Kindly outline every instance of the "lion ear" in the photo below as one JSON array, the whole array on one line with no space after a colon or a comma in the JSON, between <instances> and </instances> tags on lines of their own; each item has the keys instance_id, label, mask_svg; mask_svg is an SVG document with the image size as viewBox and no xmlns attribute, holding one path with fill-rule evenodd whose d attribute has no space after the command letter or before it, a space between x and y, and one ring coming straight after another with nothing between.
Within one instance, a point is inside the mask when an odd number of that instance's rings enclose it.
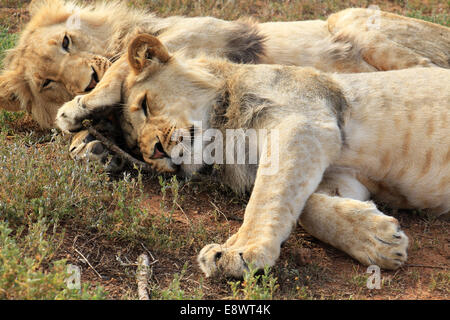
<instances>
[{"instance_id":1,"label":"lion ear","mask_svg":"<svg viewBox=\"0 0 450 320\"><path fill-rule=\"evenodd\" d=\"M168 52L164 45L155 37L148 34L140 34L135 37L131 42L128 48L128 60L130 65L136 73L140 73L144 68L146 66L153 62L157 59L161 63L165 63L169 61L171 57Z\"/></svg>"},{"instance_id":2,"label":"lion ear","mask_svg":"<svg viewBox=\"0 0 450 320\"><path fill-rule=\"evenodd\" d=\"M20 99L22 87L19 77L15 72L11 71L7 71L0 75L0 109L5 109L9 111L20 111L22 108Z\"/></svg>"}]
</instances>

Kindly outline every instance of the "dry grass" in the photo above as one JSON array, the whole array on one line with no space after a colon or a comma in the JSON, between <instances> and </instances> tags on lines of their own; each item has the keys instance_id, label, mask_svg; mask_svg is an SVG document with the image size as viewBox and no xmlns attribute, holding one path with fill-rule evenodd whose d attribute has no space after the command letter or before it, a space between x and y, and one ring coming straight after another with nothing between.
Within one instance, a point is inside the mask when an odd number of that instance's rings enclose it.
<instances>
[{"instance_id":1,"label":"dry grass","mask_svg":"<svg viewBox=\"0 0 450 320\"><path fill-rule=\"evenodd\" d=\"M110 298L117 299L136 299L135 262L140 253L147 253L152 257L151 297L155 299L191 299L262 298L290 299L449 299L449 222L429 220L419 212L390 212L397 218L412 241L409 251L409 265L397 271L382 271L382 285L380 290L368 290L366 269L343 253L314 239L298 226L283 248L279 261L270 273L250 276L243 282L204 279L195 262L196 253L207 243L224 241L240 227L247 198L235 196L222 186L211 182L200 183L179 181L171 177L144 176L135 172L110 178L98 166L76 163L68 158L68 139L50 131L40 131L27 115L0 112L0 260L0 299ZM379 5L381 9L449 25L449 1L318 1L236 1L130 0L130 5L143 6L160 15L211 15L229 20L251 15L261 21L323 18L333 12L351 6ZM12 46L20 26L29 17L22 5L28 1L2 0L0 4L0 52ZM64 286L65 266L70 263L81 267L82 292L69 290Z\"/></svg>"}]
</instances>

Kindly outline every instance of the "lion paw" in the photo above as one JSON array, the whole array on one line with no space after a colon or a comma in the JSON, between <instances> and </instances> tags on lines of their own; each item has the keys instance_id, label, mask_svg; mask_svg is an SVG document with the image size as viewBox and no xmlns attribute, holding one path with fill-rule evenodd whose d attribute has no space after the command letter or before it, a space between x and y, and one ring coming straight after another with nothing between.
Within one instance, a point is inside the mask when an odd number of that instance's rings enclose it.
<instances>
[{"instance_id":1,"label":"lion paw","mask_svg":"<svg viewBox=\"0 0 450 320\"><path fill-rule=\"evenodd\" d=\"M217 244L209 244L202 249L199 254L197 260L202 271L205 273L206 277L212 277L220 275L238 278L242 278L245 272L249 271L249 265L257 269L262 269L267 265L271 266L275 263L276 257L265 249L259 246L254 246L239 248L230 248ZM279 253L279 249L275 251Z\"/></svg>"},{"instance_id":2,"label":"lion paw","mask_svg":"<svg viewBox=\"0 0 450 320\"><path fill-rule=\"evenodd\" d=\"M105 165L105 170L108 172L118 172L122 170L126 162L121 158L115 155L112 155L103 145L100 141L96 140L93 136L89 134L87 130L82 131L74 135L70 147L70 155L72 159L77 160L98 161Z\"/></svg>"},{"instance_id":3,"label":"lion paw","mask_svg":"<svg viewBox=\"0 0 450 320\"><path fill-rule=\"evenodd\" d=\"M368 224L363 223L362 228L357 231L352 235L354 238L354 247L350 250L351 255L360 261L367 265L377 265L382 268L387 269L396 269L403 265L407 259L408 238L400 228L398 221L395 218L383 215L374 215Z\"/></svg>"},{"instance_id":4,"label":"lion paw","mask_svg":"<svg viewBox=\"0 0 450 320\"><path fill-rule=\"evenodd\" d=\"M58 110L55 122L60 129L65 132L76 132L82 130L82 122L89 114L84 106L82 102L82 96L77 96L72 100L66 103Z\"/></svg>"}]
</instances>

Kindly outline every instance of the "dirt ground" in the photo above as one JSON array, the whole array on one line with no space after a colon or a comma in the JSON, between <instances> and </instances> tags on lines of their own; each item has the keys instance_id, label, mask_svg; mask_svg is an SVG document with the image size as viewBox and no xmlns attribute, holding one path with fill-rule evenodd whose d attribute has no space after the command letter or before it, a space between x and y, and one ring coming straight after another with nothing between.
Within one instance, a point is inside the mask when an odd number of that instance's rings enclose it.
<instances>
[{"instance_id":1,"label":"dirt ground","mask_svg":"<svg viewBox=\"0 0 450 320\"><path fill-rule=\"evenodd\" d=\"M342 252L315 239L298 226L283 246L280 258L273 270L274 275L278 278L279 288L273 297L277 299L448 299L450 291L449 279L450 259L448 222L440 220L431 220L415 212L404 211L393 213L410 239L408 265L396 271L381 270L381 289L368 289L366 285L367 277L366 268ZM123 261L134 262L139 254L147 252L148 248L133 248L124 243L98 238L95 233L87 234L73 226L66 226L66 238L61 252L71 263L84 266L81 280L97 282L104 286L112 298L122 298L136 291L133 272L134 266L124 266ZM207 190L191 191L183 193L184 199L182 209L174 213L175 224L173 232L182 234L193 223L201 223L212 228L209 232L219 232L219 237L224 240L238 229L244 214L245 203L238 201L230 195L217 193L212 196ZM185 247L176 252L150 252L157 262L152 265L152 280L162 287L169 285L174 273L180 272L184 263L188 261L188 267L182 283L182 289L188 293L192 287L197 288L202 281L205 299L225 299L230 297L230 287L226 280L205 280L195 261L197 249L193 247ZM157 214L162 198L159 185L155 178L146 182L148 199L145 205L149 212ZM75 249L82 252L87 257L93 268L85 264ZM121 257L122 263L116 260L117 255ZM215 229L221 224L220 230Z\"/></svg>"},{"instance_id":2,"label":"dirt ground","mask_svg":"<svg viewBox=\"0 0 450 320\"><path fill-rule=\"evenodd\" d=\"M381 271L381 289L368 289L366 285L367 276L366 268L342 252L327 245L311 237L299 225L293 232L288 240L283 246L280 258L273 269L273 274L278 280L279 288L275 291L274 298L283 299L450 299L450 239L449 232L450 222L431 219L416 211L390 212L399 220L403 230L410 239L408 264L397 271ZM230 286L225 279L217 280L204 279L195 261L199 248L194 244L168 251L154 251L144 245L138 246L109 239L67 222L64 226L66 236L57 258L67 258L68 262L82 267L82 282L98 283L104 287L111 299L136 298L135 269L135 262L139 254L147 252L152 257L152 275L151 280L161 287L168 287L175 273L179 273L187 261L187 269L181 281L181 287L187 294L202 284L205 299L226 299L230 297ZM192 225L201 223L206 228L205 233L216 233L217 240L225 240L238 229L242 221L246 201L218 189L213 192L204 186L190 186L181 191L183 196L182 206L174 211L174 233L184 234ZM0 21L9 27L9 32L17 32L28 17L26 9L4 7L0 9ZM144 204L149 213L159 214L162 200L161 188L156 177L145 180L147 199ZM397 6L396 2L387 2L387 5Z\"/></svg>"}]
</instances>

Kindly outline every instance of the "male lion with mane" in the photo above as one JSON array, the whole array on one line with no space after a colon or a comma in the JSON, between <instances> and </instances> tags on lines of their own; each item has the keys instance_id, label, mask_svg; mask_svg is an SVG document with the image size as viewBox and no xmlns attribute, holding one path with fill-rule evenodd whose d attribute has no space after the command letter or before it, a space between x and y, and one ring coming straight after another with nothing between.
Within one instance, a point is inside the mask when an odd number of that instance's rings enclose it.
<instances>
[{"instance_id":1,"label":"male lion with mane","mask_svg":"<svg viewBox=\"0 0 450 320\"><path fill-rule=\"evenodd\" d=\"M450 211L450 69L424 68L374 73L344 74L323 73L312 68L272 65L245 65L208 57L187 58L181 53L172 55L158 39L148 34L137 35L130 45L127 53L108 70L104 80L115 79L107 89L108 105L121 101L125 103L124 116L131 125L144 159L160 172L176 172L186 176L209 171L238 192L251 191L241 228L223 244L209 244L200 251L197 261L206 276L226 275L241 277L250 264L258 268L274 265L280 253L281 244L286 240L298 220L311 235L345 252L366 266L374 264L387 269L395 269L403 265L407 259L408 238L401 230L397 220L384 214L369 200L371 196L393 207L424 209L437 216ZM212 128L218 130L215 141L223 136L223 154L250 154L250 146L228 150L228 130L264 130L276 132L278 137L256 142L258 164L194 163L190 146L202 145L204 150L209 139L194 133ZM64 132L80 129L82 120L103 108L102 88L98 87L90 93L66 103L58 112L56 123ZM188 153L188 161L178 162L180 151ZM269 170L274 161L280 164L274 173ZM173 137L178 129L187 133Z\"/></svg>"},{"instance_id":2,"label":"male lion with mane","mask_svg":"<svg viewBox=\"0 0 450 320\"><path fill-rule=\"evenodd\" d=\"M90 5L79 5L74 2L58 0L34 0L30 6L31 21L25 27L15 48L10 50L4 62L5 68L0 76L0 107L12 111L27 110L43 128L53 127L56 114L59 107L76 96L90 91L97 85L112 62L122 55L132 37L139 31L157 35L171 51L184 50L185 54L191 57L201 54L226 58L234 62L255 64L260 63L305 66L310 66L326 72L365 72L408 68L419 66L431 66L450 67L450 29L436 24L369 9L348 9L329 16L327 20L257 23L250 20L226 21L210 17L177 17L160 18L143 10L129 8L125 2L112 1ZM87 155L93 158L103 158L103 148L84 132L75 137L70 148L73 157ZM119 125L126 125L120 118Z\"/></svg>"}]
</instances>

